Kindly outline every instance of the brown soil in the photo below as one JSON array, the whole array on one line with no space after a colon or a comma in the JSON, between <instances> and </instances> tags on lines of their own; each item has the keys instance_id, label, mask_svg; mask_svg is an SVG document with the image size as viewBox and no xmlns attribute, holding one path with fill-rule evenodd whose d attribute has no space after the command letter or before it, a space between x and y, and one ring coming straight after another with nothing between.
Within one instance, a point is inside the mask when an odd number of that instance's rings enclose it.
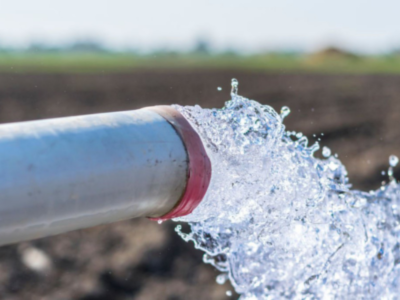
<instances>
[{"instance_id":1,"label":"brown soil","mask_svg":"<svg viewBox=\"0 0 400 300\"><path fill-rule=\"evenodd\" d=\"M204 107L221 107L229 97L229 84L232 76L240 80L240 94L274 107L278 112L283 105L289 106L292 112L285 122L289 130L301 131L313 141L317 138L322 138L322 144L330 147L347 166L351 180L356 188L375 189L387 178L380 173L388 167L387 159L390 154L400 155L400 93L399 76L367 75L335 75L271 74L237 71L182 71L144 71L128 74L64 75L32 75L0 74L0 122L8 122L139 108L145 106L176 103L187 105L199 104ZM221 286L215 283L215 276L219 273L211 267L202 263L202 253L179 239L173 230L174 225L171 221L161 225L145 219L122 222L15 245L0 248L0 299L78 299L82 300L129 299L194 299L198 300L229 299L224 292L232 288L227 284ZM30 247L41 250L50 259L50 267L43 271L36 271L25 264L22 258ZM220 85L222 91L216 91Z\"/></svg>"}]
</instances>

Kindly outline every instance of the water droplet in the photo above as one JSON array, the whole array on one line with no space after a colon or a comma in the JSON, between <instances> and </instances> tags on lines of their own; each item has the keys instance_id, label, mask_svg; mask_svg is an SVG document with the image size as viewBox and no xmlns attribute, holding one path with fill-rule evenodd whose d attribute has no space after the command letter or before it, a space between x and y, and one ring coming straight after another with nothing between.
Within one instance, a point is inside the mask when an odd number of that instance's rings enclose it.
<instances>
[{"instance_id":1,"label":"water droplet","mask_svg":"<svg viewBox=\"0 0 400 300\"><path fill-rule=\"evenodd\" d=\"M285 106L284 105L281 109L280 115L282 120L289 115L291 111L289 107Z\"/></svg>"},{"instance_id":2,"label":"water droplet","mask_svg":"<svg viewBox=\"0 0 400 300\"><path fill-rule=\"evenodd\" d=\"M238 93L238 87L239 83L237 79L233 78L231 81L231 95L237 95Z\"/></svg>"},{"instance_id":3,"label":"water droplet","mask_svg":"<svg viewBox=\"0 0 400 300\"><path fill-rule=\"evenodd\" d=\"M331 155L331 151L328 147L324 146L322 150L322 155L325 157L329 157Z\"/></svg>"},{"instance_id":4,"label":"water droplet","mask_svg":"<svg viewBox=\"0 0 400 300\"><path fill-rule=\"evenodd\" d=\"M226 295L229 297L233 296L232 295L232 291L228 290L227 292L226 290Z\"/></svg>"},{"instance_id":5,"label":"water droplet","mask_svg":"<svg viewBox=\"0 0 400 300\"><path fill-rule=\"evenodd\" d=\"M218 92L219 91L222 91L222 87L217 87Z\"/></svg>"},{"instance_id":6,"label":"water droplet","mask_svg":"<svg viewBox=\"0 0 400 300\"><path fill-rule=\"evenodd\" d=\"M227 275L225 274L221 274L216 277L216 282L221 285L222 285L226 282L227 278Z\"/></svg>"},{"instance_id":7,"label":"water droplet","mask_svg":"<svg viewBox=\"0 0 400 300\"><path fill-rule=\"evenodd\" d=\"M162 224L164 222L162 220L158 220L157 222L158 224Z\"/></svg>"},{"instance_id":8,"label":"water droplet","mask_svg":"<svg viewBox=\"0 0 400 300\"><path fill-rule=\"evenodd\" d=\"M396 167L399 161L398 157L394 155L391 155L389 158L389 163L391 167Z\"/></svg>"},{"instance_id":9,"label":"water droplet","mask_svg":"<svg viewBox=\"0 0 400 300\"><path fill-rule=\"evenodd\" d=\"M381 174L383 176L387 173L384 171L382 171Z\"/></svg>"},{"instance_id":10,"label":"water droplet","mask_svg":"<svg viewBox=\"0 0 400 300\"><path fill-rule=\"evenodd\" d=\"M304 135L300 132L296 134L297 139L298 138L300 138Z\"/></svg>"}]
</instances>

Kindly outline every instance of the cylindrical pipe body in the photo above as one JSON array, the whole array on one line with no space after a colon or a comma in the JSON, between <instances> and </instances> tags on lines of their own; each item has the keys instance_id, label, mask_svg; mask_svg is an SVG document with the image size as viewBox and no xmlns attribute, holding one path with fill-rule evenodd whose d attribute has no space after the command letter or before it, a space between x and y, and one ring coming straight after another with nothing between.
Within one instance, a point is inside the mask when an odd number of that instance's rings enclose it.
<instances>
[{"instance_id":1,"label":"cylindrical pipe body","mask_svg":"<svg viewBox=\"0 0 400 300\"><path fill-rule=\"evenodd\" d=\"M143 109L141 110L72 117L20 123L5 124L0 126L0 245L57 234L68 231L140 216L158 217L170 211L184 193L188 174L188 159L183 142L172 125L154 111Z\"/></svg>"}]
</instances>

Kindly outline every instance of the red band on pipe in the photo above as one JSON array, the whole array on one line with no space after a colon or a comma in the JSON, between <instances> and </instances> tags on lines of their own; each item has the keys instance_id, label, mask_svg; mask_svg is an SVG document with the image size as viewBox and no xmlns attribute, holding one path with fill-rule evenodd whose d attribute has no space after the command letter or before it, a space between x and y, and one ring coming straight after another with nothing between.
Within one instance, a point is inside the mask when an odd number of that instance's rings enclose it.
<instances>
[{"instance_id":1,"label":"red band on pipe","mask_svg":"<svg viewBox=\"0 0 400 300\"><path fill-rule=\"evenodd\" d=\"M169 106L156 106L147 108L157 113L166 119L175 129L181 137L187 152L189 161L188 166L188 178L186 188L184 193L180 200L177 204L171 211L160 217L150 218L152 220L162 220L162 221L187 215L191 213L200 203L205 195L211 179L211 162L208 156L201 140L198 134L182 114L178 111Z\"/></svg>"}]
</instances>

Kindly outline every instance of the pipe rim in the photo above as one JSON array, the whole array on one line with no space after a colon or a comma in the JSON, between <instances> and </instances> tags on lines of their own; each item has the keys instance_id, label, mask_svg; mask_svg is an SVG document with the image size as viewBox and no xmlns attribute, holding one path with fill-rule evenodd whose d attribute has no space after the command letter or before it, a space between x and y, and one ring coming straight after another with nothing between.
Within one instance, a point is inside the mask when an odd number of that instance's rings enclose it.
<instances>
[{"instance_id":1,"label":"pipe rim","mask_svg":"<svg viewBox=\"0 0 400 300\"><path fill-rule=\"evenodd\" d=\"M155 112L164 118L167 122L171 124L181 138L185 147L188 157L188 163L187 182L185 190L182 196L172 210L161 216L155 217L150 216L149 219L156 221L163 221L188 215L200 204L204 197L210 184L212 171L211 162L204 147L203 143L199 135L186 118L177 110L169 106L155 106L144 108Z\"/></svg>"}]
</instances>

